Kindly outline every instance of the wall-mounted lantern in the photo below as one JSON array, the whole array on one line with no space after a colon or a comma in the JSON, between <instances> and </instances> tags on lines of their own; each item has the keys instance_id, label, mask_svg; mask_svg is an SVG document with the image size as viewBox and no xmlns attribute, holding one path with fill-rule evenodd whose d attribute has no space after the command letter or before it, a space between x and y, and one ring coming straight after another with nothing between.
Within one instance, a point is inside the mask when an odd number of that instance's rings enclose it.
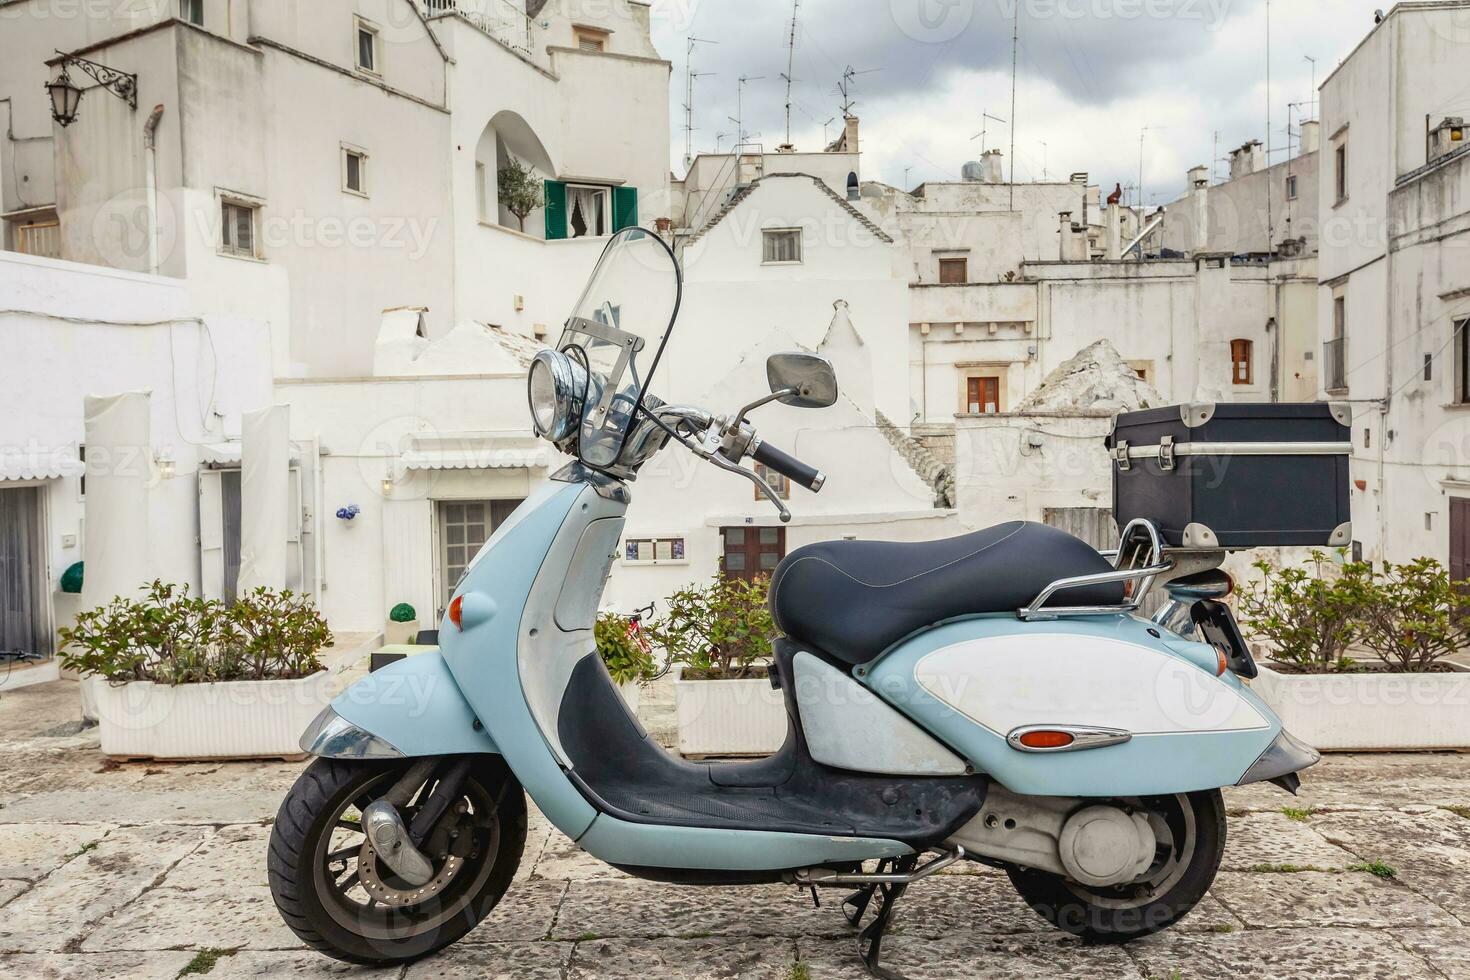
<instances>
[{"instance_id":1,"label":"wall-mounted lantern","mask_svg":"<svg viewBox=\"0 0 1470 980\"><path fill-rule=\"evenodd\" d=\"M67 69L73 66L92 78L97 84L88 88L103 88L124 101L134 110L137 106L137 74L124 73L87 59L57 51L60 56L61 71L57 78L44 85L52 102L52 117L63 128L75 121L84 89L73 83Z\"/></svg>"}]
</instances>

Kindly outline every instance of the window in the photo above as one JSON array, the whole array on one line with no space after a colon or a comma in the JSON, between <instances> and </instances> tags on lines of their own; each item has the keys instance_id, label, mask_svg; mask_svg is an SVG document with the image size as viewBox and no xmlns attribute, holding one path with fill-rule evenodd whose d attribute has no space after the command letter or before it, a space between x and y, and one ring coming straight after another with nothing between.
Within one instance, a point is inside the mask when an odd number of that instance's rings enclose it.
<instances>
[{"instance_id":1,"label":"window","mask_svg":"<svg viewBox=\"0 0 1470 980\"><path fill-rule=\"evenodd\" d=\"M802 230L798 229L771 229L763 231L763 264L798 263L802 262Z\"/></svg>"},{"instance_id":2,"label":"window","mask_svg":"<svg viewBox=\"0 0 1470 980\"><path fill-rule=\"evenodd\" d=\"M255 247L255 219L258 208L241 202L225 200L221 204L221 240L220 249L222 253L236 256L254 258L258 256Z\"/></svg>"},{"instance_id":3,"label":"window","mask_svg":"<svg viewBox=\"0 0 1470 980\"><path fill-rule=\"evenodd\" d=\"M607 209L609 193L606 187L566 184L568 229L572 238L606 235L608 226Z\"/></svg>"},{"instance_id":4,"label":"window","mask_svg":"<svg viewBox=\"0 0 1470 980\"><path fill-rule=\"evenodd\" d=\"M1235 339L1230 342L1232 369L1232 383L1236 385L1248 385L1253 383L1252 374L1253 341L1246 339Z\"/></svg>"},{"instance_id":5,"label":"window","mask_svg":"<svg viewBox=\"0 0 1470 980\"><path fill-rule=\"evenodd\" d=\"M1286 183L1285 192L1287 200L1295 200L1298 196L1298 176L1293 174L1286 177Z\"/></svg>"},{"instance_id":6,"label":"window","mask_svg":"<svg viewBox=\"0 0 1470 980\"><path fill-rule=\"evenodd\" d=\"M359 148L342 145L342 188L345 192L368 197L367 172L368 155Z\"/></svg>"},{"instance_id":7,"label":"window","mask_svg":"<svg viewBox=\"0 0 1470 980\"><path fill-rule=\"evenodd\" d=\"M624 563L651 564L686 561L685 542L684 537L659 537L655 538L630 538L625 541L624 550Z\"/></svg>"},{"instance_id":8,"label":"window","mask_svg":"<svg viewBox=\"0 0 1470 980\"><path fill-rule=\"evenodd\" d=\"M1432 380L1433 372L1432 373L1434 355L1426 352L1423 356L1423 380L1428 381Z\"/></svg>"},{"instance_id":9,"label":"window","mask_svg":"<svg viewBox=\"0 0 1470 980\"><path fill-rule=\"evenodd\" d=\"M939 272L939 283L944 284L962 284L967 282L967 257L943 257L938 260Z\"/></svg>"},{"instance_id":10,"label":"window","mask_svg":"<svg viewBox=\"0 0 1470 980\"><path fill-rule=\"evenodd\" d=\"M355 22L356 54L356 66L359 70L379 75L379 49L378 40L379 36L377 27L369 22L358 18Z\"/></svg>"},{"instance_id":11,"label":"window","mask_svg":"<svg viewBox=\"0 0 1470 980\"><path fill-rule=\"evenodd\" d=\"M1456 322L1454 328L1454 343L1457 356L1454 404L1470 404L1470 336L1470 319L1463 319Z\"/></svg>"},{"instance_id":12,"label":"window","mask_svg":"<svg viewBox=\"0 0 1470 980\"><path fill-rule=\"evenodd\" d=\"M1336 202L1340 203L1347 199L1347 146L1345 140L1335 148L1335 184Z\"/></svg>"},{"instance_id":13,"label":"window","mask_svg":"<svg viewBox=\"0 0 1470 980\"><path fill-rule=\"evenodd\" d=\"M721 563L721 571L729 576L748 580L770 575L785 555L785 529L780 527L723 527L724 554Z\"/></svg>"},{"instance_id":14,"label":"window","mask_svg":"<svg viewBox=\"0 0 1470 980\"><path fill-rule=\"evenodd\" d=\"M61 258L59 222L54 216L43 219L25 221L14 225L14 247L17 252L42 257Z\"/></svg>"},{"instance_id":15,"label":"window","mask_svg":"<svg viewBox=\"0 0 1470 980\"><path fill-rule=\"evenodd\" d=\"M964 411L969 414L998 414L1000 410L1000 380L998 376L971 376L966 379L966 394Z\"/></svg>"},{"instance_id":16,"label":"window","mask_svg":"<svg viewBox=\"0 0 1470 980\"><path fill-rule=\"evenodd\" d=\"M573 29L576 47L581 51L594 52L606 52L609 35L608 31L597 28L576 25Z\"/></svg>"},{"instance_id":17,"label":"window","mask_svg":"<svg viewBox=\"0 0 1470 980\"><path fill-rule=\"evenodd\" d=\"M1346 390L1345 361L1346 300L1345 296L1339 295L1333 298L1333 339L1324 343L1324 388L1328 391Z\"/></svg>"},{"instance_id":18,"label":"window","mask_svg":"<svg viewBox=\"0 0 1470 980\"><path fill-rule=\"evenodd\" d=\"M776 493L780 497L784 499L790 499L790 485L788 479L782 474L771 469L760 463L755 463L755 473L768 484ZM755 500L762 500L766 499L762 490L758 487L753 487Z\"/></svg>"},{"instance_id":19,"label":"window","mask_svg":"<svg viewBox=\"0 0 1470 980\"><path fill-rule=\"evenodd\" d=\"M179 18L197 26L204 26L204 0L179 0Z\"/></svg>"},{"instance_id":20,"label":"window","mask_svg":"<svg viewBox=\"0 0 1470 980\"><path fill-rule=\"evenodd\" d=\"M467 567L497 527L508 518L521 501L517 499L442 501L438 503L439 554L440 564L440 590L446 604L453 595L454 588Z\"/></svg>"}]
</instances>

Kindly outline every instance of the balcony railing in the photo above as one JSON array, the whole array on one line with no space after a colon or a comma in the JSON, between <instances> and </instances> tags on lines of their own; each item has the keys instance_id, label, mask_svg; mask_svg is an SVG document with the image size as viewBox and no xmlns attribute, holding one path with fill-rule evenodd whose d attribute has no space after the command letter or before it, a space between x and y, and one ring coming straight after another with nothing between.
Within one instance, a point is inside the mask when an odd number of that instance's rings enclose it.
<instances>
[{"instance_id":1,"label":"balcony railing","mask_svg":"<svg viewBox=\"0 0 1470 980\"><path fill-rule=\"evenodd\" d=\"M533 21L524 11L524 0L520 4L507 0L421 0L426 17L457 14L485 33L495 38L507 46L529 57L533 50Z\"/></svg>"},{"instance_id":2,"label":"balcony railing","mask_svg":"<svg viewBox=\"0 0 1470 980\"><path fill-rule=\"evenodd\" d=\"M1346 337L1338 337L1323 343L1323 367L1324 389L1329 392L1347 389L1346 374Z\"/></svg>"}]
</instances>

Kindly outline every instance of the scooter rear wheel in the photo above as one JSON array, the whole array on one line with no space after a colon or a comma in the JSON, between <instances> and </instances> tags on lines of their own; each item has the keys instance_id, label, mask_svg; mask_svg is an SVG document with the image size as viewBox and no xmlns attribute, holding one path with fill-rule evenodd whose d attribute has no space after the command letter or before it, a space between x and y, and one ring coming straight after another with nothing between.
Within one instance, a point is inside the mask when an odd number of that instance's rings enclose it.
<instances>
[{"instance_id":1,"label":"scooter rear wheel","mask_svg":"<svg viewBox=\"0 0 1470 980\"><path fill-rule=\"evenodd\" d=\"M1139 798L1125 802L1147 808L1158 841L1156 861L1140 879L1125 885L1100 888L1082 885L1049 872L1011 867L1006 869L1013 884L1032 910L1064 931L1097 942L1122 943L1167 928L1187 915L1206 894L1220 865L1224 850L1226 827L1223 799L1218 789L1185 794Z\"/></svg>"},{"instance_id":2,"label":"scooter rear wheel","mask_svg":"<svg viewBox=\"0 0 1470 980\"><path fill-rule=\"evenodd\" d=\"M391 763L317 759L300 776L281 805L272 832L267 863L271 890L282 919L305 944L333 958L356 964L401 963L419 959L462 938L490 912L507 890L519 865L527 830L524 791L501 759L487 756L483 766L476 766L422 848L434 866L435 878L418 889L397 878L372 852L361 829L360 813L404 776L412 760ZM416 800L424 800L432 788L432 781L417 790ZM411 820L414 803L403 814Z\"/></svg>"}]
</instances>

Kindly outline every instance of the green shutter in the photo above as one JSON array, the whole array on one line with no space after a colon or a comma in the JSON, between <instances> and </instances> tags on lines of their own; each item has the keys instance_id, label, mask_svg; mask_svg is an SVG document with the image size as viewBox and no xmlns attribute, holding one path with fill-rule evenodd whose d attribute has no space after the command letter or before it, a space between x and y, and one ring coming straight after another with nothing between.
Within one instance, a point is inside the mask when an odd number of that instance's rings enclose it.
<instances>
[{"instance_id":1,"label":"green shutter","mask_svg":"<svg viewBox=\"0 0 1470 980\"><path fill-rule=\"evenodd\" d=\"M612 203L613 215L613 231L617 232L625 228L638 225L637 188L629 186L614 186L613 191Z\"/></svg>"},{"instance_id":2,"label":"green shutter","mask_svg":"<svg viewBox=\"0 0 1470 980\"><path fill-rule=\"evenodd\" d=\"M567 209L565 184L559 181L546 179L544 185L545 240L565 239L567 235Z\"/></svg>"}]
</instances>

